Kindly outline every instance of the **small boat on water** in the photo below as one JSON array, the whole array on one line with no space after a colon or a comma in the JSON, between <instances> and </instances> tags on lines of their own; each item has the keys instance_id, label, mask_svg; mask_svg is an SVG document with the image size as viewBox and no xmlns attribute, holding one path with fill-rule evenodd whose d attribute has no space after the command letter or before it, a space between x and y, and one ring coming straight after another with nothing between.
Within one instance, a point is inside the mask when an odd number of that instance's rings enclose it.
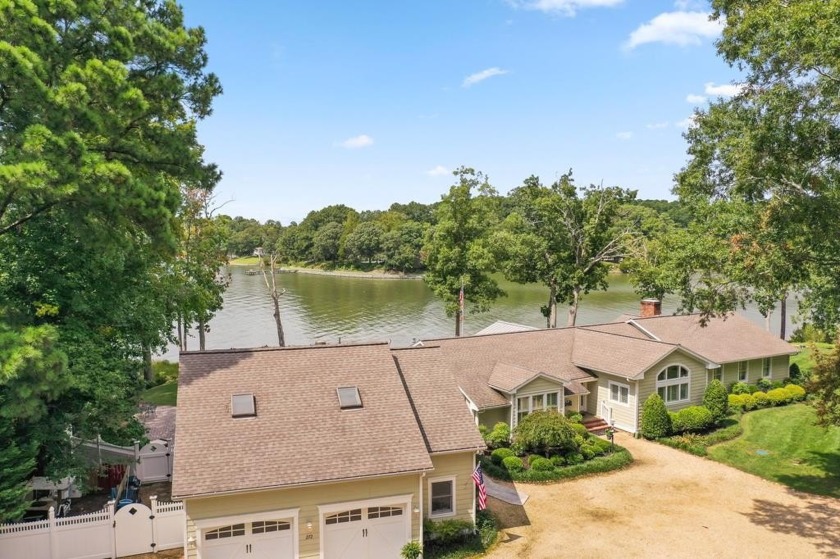
<instances>
[{"instance_id":1,"label":"small boat on water","mask_svg":"<svg viewBox=\"0 0 840 559\"><path fill-rule=\"evenodd\" d=\"M250 269L245 272L245 274L251 276L256 275L260 272L258 270L254 269Z\"/></svg>"}]
</instances>

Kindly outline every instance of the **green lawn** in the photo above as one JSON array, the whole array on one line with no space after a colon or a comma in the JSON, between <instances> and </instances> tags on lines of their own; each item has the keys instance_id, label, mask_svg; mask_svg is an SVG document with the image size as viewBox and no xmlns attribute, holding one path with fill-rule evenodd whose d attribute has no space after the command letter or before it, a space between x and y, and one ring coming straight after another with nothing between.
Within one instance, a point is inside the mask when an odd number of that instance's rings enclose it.
<instances>
[{"instance_id":1,"label":"green lawn","mask_svg":"<svg viewBox=\"0 0 840 559\"><path fill-rule=\"evenodd\" d=\"M826 429L814 425L816 416L812 407L802 404L783 407L763 409L745 414L742 419L744 434L735 440L711 447L708 451L708 456L715 460L805 492L840 497L840 427Z\"/></svg>"},{"instance_id":2,"label":"green lawn","mask_svg":"<svg viewBox=\"0 0 840 559\"><path fill-rule=\"evenodd\" d=\"M824 343L808 343L804 344L795 344L801 347L800 352L790 358L790 364L796 363L802 372L806 373L812 369L814 365L814 358L812 352L812 346L816 346L817 351L820 353L827 353L833 349L834 344Z\"/></svg>"},{"instance_id":3,"label":"green lawn","mask_svg":"<svg viewBox=\"0 0 840 559\"><path fill-rule=\"evenodd\" d=\"M148 403L156 405L176 406L177 390L177 382L169 382L164 384L159 385L147 390L141 394L141 400Z\"/></svg>"},{"instance_id":4,"label":"green lawn","mask_svg":"<svg viewBox=\"0 0 840 559\"><path fill-rule=\"evenodd\" d=\"M260 262L260 258L255 256L250 256L246 257L242 257L231 260L228 264L235 266L249 266L258 267Z\"/></svg>"}]
</instances>

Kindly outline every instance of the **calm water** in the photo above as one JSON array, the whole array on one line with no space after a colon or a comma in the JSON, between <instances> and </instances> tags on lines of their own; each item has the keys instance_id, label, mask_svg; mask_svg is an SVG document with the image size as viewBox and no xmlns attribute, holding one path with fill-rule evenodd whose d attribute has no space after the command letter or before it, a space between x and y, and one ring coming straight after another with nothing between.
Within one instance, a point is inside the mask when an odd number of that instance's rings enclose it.
<instances>
[{"instance_id":1,"label":"calm water","mask_svg":"<svg viewBox=\"0 0 840 559\"><path fill-rule=\"evenodd\" d=\"M287 345L308 345L320 341L328 343L374 341L391 341L394 346L408 345L415 339L427 339L454 335L454 319L446 317L442 305L421 280L381 280L290 273L278 275L278 285L287 290L281 299L281 312ZM232 281L225 295L224 307L211 322L207 340L207 349L276 345L277 340L271 300L261 275L248 276L243 267L231 267ZM520 285L501 282L508 296L499 300L489 312L477 315L467 314L464 327L466 334L473 334L498 319L539 327L545 327L545 320L539 311L547 296L547 289L536 285ZM638 312L639 300L624 275L610 276L610 289L606 292L591 293L583 298L578 317L578 325L608 322L622 314ZM765 319L754 309L743 313L761 326L765 326ZM790 321L796 310L795 300L788 303L788 336L791 331ZM675 299L663 303L663 313L672 313L678 304ZM189 350L198 349L198 338L193 332L188 343ZM771 331L778 332L779 317L777 312L771 318ZM558 325L566 325L566 308L561 305ZM163 357L177 360L177 348L172 347Z\"/></svg>"}]
</instances>

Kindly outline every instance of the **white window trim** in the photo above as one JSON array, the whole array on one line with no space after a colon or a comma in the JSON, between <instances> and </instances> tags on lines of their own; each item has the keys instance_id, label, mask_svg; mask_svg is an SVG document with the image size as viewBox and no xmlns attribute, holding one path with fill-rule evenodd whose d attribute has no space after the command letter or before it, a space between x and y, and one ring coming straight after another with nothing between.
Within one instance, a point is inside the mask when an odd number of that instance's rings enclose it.
<instances>
[{"instance_id":1,"label":"white window trim","mask_svg":"<svg viewBox=\"0 0 840 559\"><path fill-rule=\"evenodd\" d=\"M612 381L608 381L608 401L612 404L614 404L625 407L630 407L630 397L631 393L630 389L630 385L616 382ZM625 388L627 391L627 401L628 402L624 403L619 400L612 400L612 386L615 385L621 388Z\"/></svg>"},{"instance_id":2,"label":"white window trim","mask_svg":"<svg viewBox=\"0 0 840 559\"><path fill-rule=\"evenodd\" d=\"M556 390L542 391L538 392L518 393L512 396L512 400L515 404L512 416L517 421L513 426L519 423L519 406L518 404L519 398L527 398L529 409L528 414L538 411L545 411L547 404L547 398L549 394L557 394L557 408L551 408L560 413L565 413L565 407L564 390L561 386ZM539 410L534 410L533 399L536 396L543 396L543 407Z\"/></svg>"},{"instance_id":3,"label":"white window trim","mask_svg":"<svg viewBox=\"0 0 840 559\"><path fill-rule=\"evenodd\" d=\"M736 381L740 382L749 383L749 369L750 369L748 361L742 361L738 362L736 370ZM741 363L745 364L744 365L744 376L745 374L743 381L740 377L741 375Z\"/></svg>"},{"instance_id":4,"label":"white window trim","mask_svg":"<svg viewBox=\"0 0 840 559\"><path fill-rule=\"evenodd\" d=\"M194 535L199 553L199 557L205 544L203 540L204 532L220 527L241 523L249 524L256 521L281 520L286 521L291 520L291 528L293 551L293 556L297 557L299 553L299 537L296 536L299 530L299 508L284 509L267 512L248 514L235 515L202 519L197 519L193 521L195 526ZM246 534L251 530L248 527Z\"/></svg>"},{"instance_id":5,"label":"white window trim","mask_svg":"<svg viewBox=\"0 0 840 559\"><path fill-rule=\"evenodd\" d=\"M772 378L772 358L768 357L762 358L762 365L761 378L768 379ZM766 375L765 372L765 362L767 366L766 369Z\"/></svg>"},{"instance_id":6,"label":"white window trim","mask_svg":"<svg viewBox=\"0 0 840 559\"><path fill-rule=\"evenodd\" d=\"M660 388L674 385L678 386L683 384L687 384L687 397L684 399L680 399L668 401L667 399L663 398L665 402L666 406L676 405L680 405L691 401L691 384L692 372L690 368L681 363L671 363L671 364L664 366L657 374L655 378L655 389L658 395ZM688 377L679 377L675 379L667 380L662 381L658 380L658 376L669 368L675 366L680 367L686 370L688 373Z\"/></svg>"},{"instance_id":7,"label":"white window trim","mask_svg":"<svg viewBox=\"0 0 840 559\"><path fill-rule=\"evenodd\" d=\"M428 479L428 504L429 518L433 519L451 517L457 515L456 484L457 476L453 475L449 476L443 476ZM439 513L432 513L432 486L434 483L447 482L447 481L451 482L452 490L452 508L451 512Z\"/></svg>"}]
</instances>

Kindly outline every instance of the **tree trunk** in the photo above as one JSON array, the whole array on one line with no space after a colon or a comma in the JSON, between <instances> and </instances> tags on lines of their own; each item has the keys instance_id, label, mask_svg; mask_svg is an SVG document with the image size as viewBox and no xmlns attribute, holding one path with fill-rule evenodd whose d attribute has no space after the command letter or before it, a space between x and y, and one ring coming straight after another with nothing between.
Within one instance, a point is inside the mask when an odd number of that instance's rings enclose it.
<instances>
[{"instance_id":1,"label":"tree trunk","mask_svg":"<svg viewBox=\"0 0 840 559\"><path fill-rule=\"evenodd\" d=\"M557 328L557 300L556 302L557 288L556 283L552 283L550 286L550 294L548 304L548 308L549 310L547 318L547 328Z\"/></svg>"},{"instance_id":2,"label":"tree trunk","mask_svg":"<svg viewBox=\"0 0 840 559\"><path fill-rule=\"evenodd\" d=\"M780 311L780 338L785 341L786 338L786 305L787 293L781 298Z\"/></svg>"},{"instance_id":3,"label":"tree trunk","mask_svg":"<svg viewBox=\"0 0 840 559\"><path fill-rule=\"evenodd\" d=\"M183 350L184 348L183 327L183 323L182 316L179 314L177 318L177 335L179 350Z\"/></svg>"},{"instance_id":4,"label":"tree trunk","mask_svg":"<svg viewBox=\"0 0 840 559\"><path fill-rule=\"evenodd\" d=\"M183 330L183 345L182 350L184 351L188 351L188 344L189 328L189 324L185 322L184 321Z\"/></svg>"},{"instance_id":5,"label":"tree trunk","mask_svg":"<svg viewBox=\"0 0 840 559\"><path fill-rule=\"evenodd\" d=\"M576 325L576 321L579 303L580 292L580 288L574 288L573 293L573 301L569 308L569 310L567 326L571 327Z\"/></svg>"},{"instance_id":6,"label":"tree trunk","mask_svg":"<svg viewBox=\"0 0 840 559\"><path fill-rule=\"evenodd\" d=\"M272 294L273 303L274 305L274 319L275 319L278 337L278 345L281 347L285 347L285 341L284 332L281 319L279 305L279 295L276 293L276 287Z\"/></svg>"},{"instance_id":7,"label":"tree trunk","mask_svg":"<svg viewBox=\"0 0 840 559\"><path fill-rule=\"evenodd\" d=\"M461 334L461 313L460 309L455 311L455 336L460 338Z\"/></svg>"},{"instance_id":8,"label":"tree trunk","mask_svg":"<svg viewBox=\"0 0 840 559\"><path fill-rule=\"evenodd\" d=\"M206 324L203 316L199 316L198 330L199 334L199 340L200 348L199 346L200 351L204 351L206 349L205 346L206 339L205 341Z\"/></svg>"},{"instance_id":9,"label":"tree trunk","mask_svg":"<svg viewBox=\"0 0 840 559\"><path fill-rule=\"evenodd\" d=\"M142 348L144 378L149 385L154 381L154 372L152 366L151 350L148 346L144 344Z\"/></svg>"}]
</instances>

